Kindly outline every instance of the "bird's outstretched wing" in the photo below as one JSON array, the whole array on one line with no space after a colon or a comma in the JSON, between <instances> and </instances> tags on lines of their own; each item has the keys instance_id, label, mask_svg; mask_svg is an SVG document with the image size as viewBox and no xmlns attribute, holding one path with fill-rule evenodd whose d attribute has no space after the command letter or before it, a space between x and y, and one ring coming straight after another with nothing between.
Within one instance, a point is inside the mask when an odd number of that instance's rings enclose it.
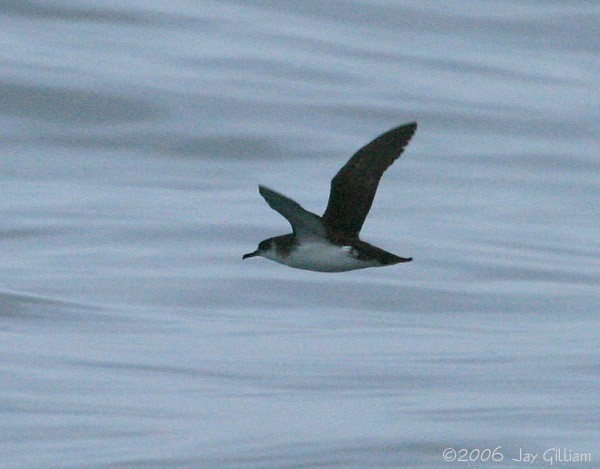
<instances>
[{"instance_id":1,"label":"bird's outstretched wing","mask_svg":"<svg viewBox=\"0 0 600 469\"><path fill-rule=\"evenodd\" d=\"M306 210L293 200L283 195L264 186L259 185L259 192L264 198L272 209L278 212L289 221L292 227L294 234L299 237L325 237L325 230L321 218L317 215Z\"/></svg>"},{"instance_id":2,"label":"bird's outstretched wing","mask_svg":"<svg viewBox=\"0 0 600 469\"><path fill-rule=\"evenodd\" d=\"M322 219L329 233L335 233L350 237L357 237L360 231L373 202L380 179L387 168L400 156L416 130L417 124L413 122L408 124L394 128L384 133L357 151L341 169L332 180L331 189L328 205L323 215Z\"/></svg>"}]
</instances>

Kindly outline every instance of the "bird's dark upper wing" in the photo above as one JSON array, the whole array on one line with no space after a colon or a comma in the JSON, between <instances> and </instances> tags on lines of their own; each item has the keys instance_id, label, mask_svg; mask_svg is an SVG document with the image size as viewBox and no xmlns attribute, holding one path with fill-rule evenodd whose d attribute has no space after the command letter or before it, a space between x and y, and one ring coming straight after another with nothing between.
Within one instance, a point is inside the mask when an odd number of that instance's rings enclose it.
<instances>
[{"instance_id":1,"label":"bird's dark upper wing","mask_svg":"<svg viewBox=\"0 0 600 469\"><path fill-rule=\"evenodd\" d=\"M298 203L287 197L262 185L259 185L259 192L265 199L271 208L279 212L282 216L286 218L292 227L294 234L299 237L325 237L325 230L321 218L317 215L302 208Z\"/></svg>"},{"instance_id":2,"label":"bird's dark upper wing","mask_svg":"<svg viewBox=\"0 0 600 469\"><path fill-rule=\"evenodd\" d=\"M329 201L322 218L329 233L338 233L344 236L353 237L358 236L373 202L380 179L387 168L400 156L416 130L417 124L413 122L390 130L381 135L374 140L357 151L341 169L332 180Z\"/></svg>"}]
</instances>

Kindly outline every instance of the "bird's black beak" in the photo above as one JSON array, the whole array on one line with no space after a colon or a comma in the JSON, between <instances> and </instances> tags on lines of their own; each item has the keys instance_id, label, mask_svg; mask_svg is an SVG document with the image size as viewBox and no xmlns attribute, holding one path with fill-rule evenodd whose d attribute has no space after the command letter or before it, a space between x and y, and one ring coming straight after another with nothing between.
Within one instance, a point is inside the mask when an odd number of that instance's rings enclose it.
<instances>
[{"instance_id":1,"label":"bird's black beak","mask_svg":"<svg viewBox=\"0 0 600 469\"><path fill-rule=\"evenodd\" d=\"M258 250L253 252L249 253L243 255L242 259L246 259L252 257L258 256L259 254Z\"/></svg>"}]
</instances>

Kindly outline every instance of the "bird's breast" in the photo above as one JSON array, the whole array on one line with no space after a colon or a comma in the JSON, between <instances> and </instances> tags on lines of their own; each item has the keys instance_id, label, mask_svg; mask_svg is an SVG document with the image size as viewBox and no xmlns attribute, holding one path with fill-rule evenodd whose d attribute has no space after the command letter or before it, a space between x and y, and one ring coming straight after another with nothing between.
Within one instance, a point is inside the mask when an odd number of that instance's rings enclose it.
<instances>
[{"instance_id":1,"label":"bird's breast","mask_svg":"<svg viewBox=\"0 0 600 469\"><path fill-rule=\"evenodd\" d=\"M371 267L381 266L381 263L375 260L362 260L358 258L358 252L351 246L341 246L323 241L304 241L297 244L294 249L285 256L277 255L269 256L272 260L291 267L307 270L325 272L340 272Z\"/></svg>"}]
</instances>

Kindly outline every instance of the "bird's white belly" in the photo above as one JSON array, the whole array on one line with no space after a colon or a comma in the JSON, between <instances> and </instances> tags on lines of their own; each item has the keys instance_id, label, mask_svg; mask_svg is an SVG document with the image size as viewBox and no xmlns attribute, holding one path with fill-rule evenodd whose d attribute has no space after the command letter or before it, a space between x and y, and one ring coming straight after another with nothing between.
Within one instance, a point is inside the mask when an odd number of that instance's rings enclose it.
<instances>
[{"instance_id":1,"label":"bird's white belly","mask_svg":"<svg viewBox=\"0 0 600 469\"><path fill-rule=\"evenodd\" d=\"M295 268L314 271L327 272L339 272L379 266L382 265L376 261L367 261L356 259L356 252L349 246L337 246L332 244L319 242L308 242L304 241L295 247L288 256L278 256L280 255L269 256L269 258L279 263Z\"/></svg>"}]
</instances>

